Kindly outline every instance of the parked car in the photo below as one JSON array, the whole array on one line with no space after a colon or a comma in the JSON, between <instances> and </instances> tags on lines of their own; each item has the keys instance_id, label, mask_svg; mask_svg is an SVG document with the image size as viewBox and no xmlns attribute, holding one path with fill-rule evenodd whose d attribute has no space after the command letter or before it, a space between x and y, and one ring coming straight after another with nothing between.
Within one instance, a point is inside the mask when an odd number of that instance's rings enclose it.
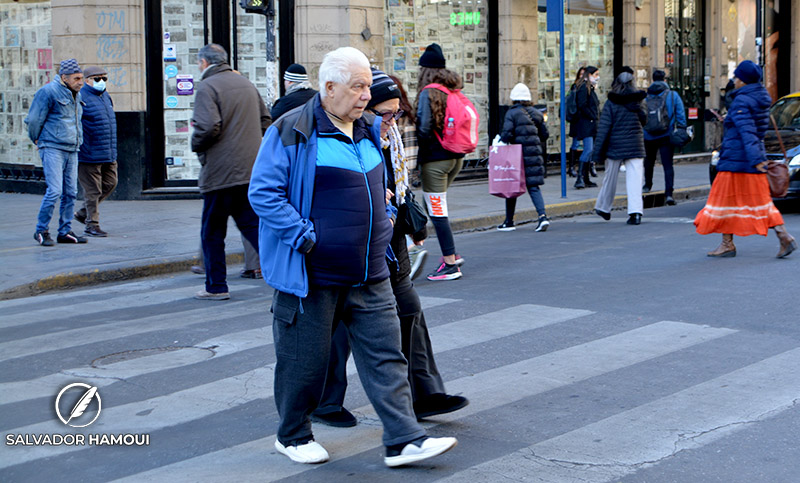
<instances>
[{"instance_id":1,"label":"parked car","mask_svg":"<svg viewBox=\"0 0 800 483\"><path fill-rule=\"evenodd\" d=\"M790 184L786 198L800 198L800 91L781 98L770 107L770 114L776 123L786 154L790 176ZM784 154L779 141L778 135L772 125L765 135L764 142L768 160L784 161ZM716 164L719 158L718 151L713 151L709 170L711 183L716 175Z\"/></svg>"}]
</instances>

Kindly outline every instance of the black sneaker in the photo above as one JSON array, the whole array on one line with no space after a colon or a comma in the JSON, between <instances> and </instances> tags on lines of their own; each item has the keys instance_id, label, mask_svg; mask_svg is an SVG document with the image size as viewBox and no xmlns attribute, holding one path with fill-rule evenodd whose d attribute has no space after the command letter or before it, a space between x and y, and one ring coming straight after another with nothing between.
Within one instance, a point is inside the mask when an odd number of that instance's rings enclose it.
<instances>
[{"instance_id":1,"label":"black sneaker","mask_svg":"<svg viewBox=\"0 0 800 483\"><path fill-rule=\"evenodd\" d=\"M345 408L342 408L338 411L330 413L319 414L315 412L312 413L310 419L314 422L322 423L323 424L334 427L352 427L357 425L357 420L353 414Z\"/></svg>"},{"instance_id":2,"label":"black sneaker","mask_svg":"<svg viewBox=\"0 0 800 483\"><path fill-rule=\"evenodd\" d=\"M46 231L44 232L37 232L34 234L34 238L40 246L45 246L50 247L55 245L55 243L48 232Z\"/></svg>"},{"instance_id":3,"label":"black sneaker","mask_svg":"<svg viewBox=\"0 0 800 483\"><path fill-rule=\"evenodd\" d=\"M514 231L516 228L513 221L511 222L504 222L500 225L497 228L498 231Z\"/></svg>"},{"instance_id":4,"label":"black sneaker","mask_svg":"<svg viewBox=\"0 0 800 483\"><path fill-rule=\"evenodd\" d=\"M84 214L80 214L80 212L75 212L74 215L74 219L82 224L85 224L86 222L86 215Z\"/></svg>"},{"instance_id":5,"label":"black sneaker","mask_svg":"<svg viewBox=\"0 0 800 483\"><path fill-rule=\"evenodd\" d=\"M539 217L538 222L537 228L534 230L537 232L543 232L547 230L550 224L550 220L544 215L543 215Z\"/></svg>"},{"instance_id":6,"label":"black sneaker","mask_svg":"<svg viewBox=\"0 0 800 483\"><path fill-rule=\"evenodd\" d=\"M465 407L469 404L468 399L462 396L450 395L442 393L437 393L420 399L414 402L413 406L415 414L418 420L437 415L453 412Z\"/></svg>"},{"instance_id":7,"label":"black sneaker","mask_svg":"<svg viewBox=\"0 0 800 483\"><path fill-rule=\"evenodd\" d=\"M463 277L459 267L456 264L450 265L444 262L442 262L438 269L427 276L427 279L433 281L440 281L453 280Z\"/></svg>"},{"instance_id":8,"label":"black sneaker","mask_svg":"<svg viewBox=\"0 0 800 483\"><path fill-rule=\"evenodd\" d=\"M66 234L57 236L57 242L65 244L80 244L87 243L87 239L84 237L78 236L73 232L71 231Z\"/></svg>"},{"instance_id":9,"label":"black sneaker","mask_svg":"<svg viewBox=\"0 0 800 483\"><path fill-rule=\"evenodd\" d=\"M457 445L457 438L447 437L435 438L425 436L406 443L397 445L387 446L384 461L387 466L392 467L400 466L424 460L441 454L451 449Z\"/></svg>"}]
</instances>

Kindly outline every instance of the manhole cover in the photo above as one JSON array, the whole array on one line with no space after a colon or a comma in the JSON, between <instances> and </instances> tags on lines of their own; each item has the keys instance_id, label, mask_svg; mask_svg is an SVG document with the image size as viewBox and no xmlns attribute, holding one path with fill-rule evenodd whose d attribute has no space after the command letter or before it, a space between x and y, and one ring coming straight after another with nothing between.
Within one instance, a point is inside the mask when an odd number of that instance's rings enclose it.
<instances>
[{"instance_id":1,"label":"manhole cover","mask_svg":"<svg viewBox=\"0 0 800 483\"><path fill-rule=\"evenodd\" d=\"M180 351L180 353L175 355L185 362L195 362L213 357L215 354L213 347L203 348L192 346L167 346L169 347L150 348L124 351L99 357L91 361L91 366L97 368L131 360L163 354Z\"/></svg>"}]
</instances>

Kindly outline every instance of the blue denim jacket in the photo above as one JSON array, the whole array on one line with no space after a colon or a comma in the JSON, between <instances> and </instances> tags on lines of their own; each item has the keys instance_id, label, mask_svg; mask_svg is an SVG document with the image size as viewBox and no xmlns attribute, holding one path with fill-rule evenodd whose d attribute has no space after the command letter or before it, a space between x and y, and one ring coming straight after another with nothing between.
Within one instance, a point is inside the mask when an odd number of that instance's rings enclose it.
<instances>
[{"instance_id":1,"label":"blue denim jacket","mask_svg":"<svg viewBox=\"0 0 800 483\"><path fill-rule=\"evenodd\" d=\"M28 126L28 136L40 149L49 147L71 152L78 151L83 141L82 122L81 122L83 107L80 93L73 97L72 91L60 81L60 77L57 77L36 92L25 121Z\"/></svg>"}]
</instances>

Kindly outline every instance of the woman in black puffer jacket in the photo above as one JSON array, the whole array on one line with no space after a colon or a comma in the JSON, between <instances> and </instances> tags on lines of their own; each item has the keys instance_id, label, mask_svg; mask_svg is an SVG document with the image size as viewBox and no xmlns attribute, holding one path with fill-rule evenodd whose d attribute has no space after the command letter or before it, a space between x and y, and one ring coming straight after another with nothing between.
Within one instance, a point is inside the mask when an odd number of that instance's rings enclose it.
<instances>
[{"instance_id":1,"label":"woman in black puffer jacket","mask_svg":"<svg viewBox=\"0 0 800 483\"><path fill-rule=\"evenodd\" d=\"M517 83L509 95L514 105L507 111L500 139L505 143L522 145L523 158L527 188L538 214L538 224L536 231L545 231L550 223L546 215L545 206L539 186L544 184L545 169L543 155L543 147L549 135L542 113L532 106L530 89L522 83ZM503 224L498 226L499 231L511 231L515 229L513 220L517 198L506 198L506 218Z\"/></svg>"},{"instance_id":2,"label":"woman in black puffer jacket","mask_svg":"<svg viewBox=\"0 0 800 483\"><path fill-rule=\"evenodd\" d=\"M619 169L623 162L626 168L626 184L628 211L629 218L627 224L640 225L643 208L642 192L643 180L643 162L645 154L643 131L643 127L647 120L647 115L642 103L646 96L646 92L635 88L633 84L634 76L628 72L623 72L615 80L599 119L594 156L595 162L606 162L605 176L595 204L595 212L604 219L609 220L615 193Z\"/></svg>"}]
</instances>

